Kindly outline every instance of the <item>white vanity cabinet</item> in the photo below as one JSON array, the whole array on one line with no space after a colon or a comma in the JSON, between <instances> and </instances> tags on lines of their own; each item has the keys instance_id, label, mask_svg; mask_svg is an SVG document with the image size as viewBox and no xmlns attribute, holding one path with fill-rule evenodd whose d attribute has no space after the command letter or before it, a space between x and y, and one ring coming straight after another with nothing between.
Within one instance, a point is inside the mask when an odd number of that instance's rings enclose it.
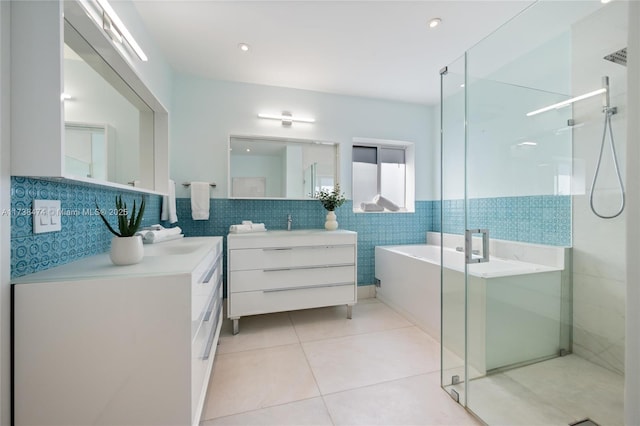
<instances>
[{"instance_id":1,"label":"white vanity cabinet","mask_svg":"<svg viewBox=\"0 0 640 426\"><path fill-rule=\"evenodd\" d=\"M95 256L15 280L12 287L14 341L13 346L14 398L13 417L15 425L96 425L195 425L199 423L222 321L222 237L202 237L145 246L145 257L139 265L113 266L107 254Z\"/></svg>"},{"instance_id":2,"label":"white vanity cabinet","mask_svg":"<svg viewBox=\"0 0 640 426\"><path fill-rule=\"evenodd\" d=\"M234 321L234 335L239 331L239 317L250 315L345 304L348 306L348 317L351 318L351 306L357 302L357 233L351 231L301 230L299 231L269 231L261 233L229 234L227 238L228 262L227 269L228 295L228 317Z\"/></svg>"}]
</instances>

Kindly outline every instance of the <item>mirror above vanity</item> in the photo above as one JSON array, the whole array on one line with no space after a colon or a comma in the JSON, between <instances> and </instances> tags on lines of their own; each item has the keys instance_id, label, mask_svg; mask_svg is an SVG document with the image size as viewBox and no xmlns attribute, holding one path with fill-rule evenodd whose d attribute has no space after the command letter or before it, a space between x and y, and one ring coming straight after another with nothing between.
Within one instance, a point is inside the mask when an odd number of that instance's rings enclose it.
<instances>
[{"instance_id":1,"label":"mirror above vanity","mask_svg":"<svg viewBox=\"0 0 640 426\"><path fill-rule=\"evenodd\" d=\"M331 142L303 139L296 139L260 136L245 136L231 135L229 142L229 168L228 189L230 198L311 199L313 194L322 189L331 190L338 181L338 144Z\"/></svg>"},{"instance_id":2,"label":"mirror above vanity","mask_svg":"<svg viewBox=\"0 0 640 426\"><path fill-rule=\"evenodd\" d=\"M46 178L62 178L124 189L135 189L144 192L166 193L168 188L168 112L147 86L136 70L138 59L126 53L106 34L102 21L105 15L96 10L88 10L97 3L70 0L41 2L17 2L11 11L11 43L17 48L12 48L11 73L12 95L12 119L11 175Z\"/></svg>"}]
</instances>

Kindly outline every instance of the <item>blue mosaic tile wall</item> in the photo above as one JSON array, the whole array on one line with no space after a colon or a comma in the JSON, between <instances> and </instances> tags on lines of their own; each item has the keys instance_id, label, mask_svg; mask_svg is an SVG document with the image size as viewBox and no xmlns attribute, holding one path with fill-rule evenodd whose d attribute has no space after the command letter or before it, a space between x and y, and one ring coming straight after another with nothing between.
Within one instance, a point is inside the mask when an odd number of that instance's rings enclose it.
<instances>
[{"instance_id":1,"label":"blue mosaic tile wall","mask_svg":"<svg viewBox=\"0 0 640 426\"><path fill-rule=\"evenodd\" d=\"M557 246L571 246L571 196L559 196L545 195L543 196L502 197L473 199L469 200L469 228L485 228L490 230L490 237L498 239ZM444 228L440 222L440 201L435 201L432 205L432 215L433 221L430 229L437 232L442 229L445 233L462 234L464 230L464 199L447 200L443 202L445 221Z\"/></svg>"},{"instance_id":2,"label":"blue mosaic tile wall","mask_svg":"<svg viewBox=\"0 0 640 426\"><path fill-rule=\"evenodd\" d=\"M108 251L113 236L104 225L99 216L95 214L95 201L103 209L113 208L115 197L121 195L128 206L132 207L134 199L139 201L142 194L132 191L126 191L94 185L60 180L50 180L20 177L11 177L11 274L13 278L40 271L85 257ZM33 199L61 200L61 215L62 230L57 232L33 234L31 210ZM143 226L159 223L160 218L161 196L145 194L146 204ZM111 216L112 224L115 225L115 216Z\"/></svg>"},{"instance_id":3,"label":"blue mosaic tile wall","mask_svg":"<svg viewBox=\"0 0 640 426\"><path fill-rule=\"evenodd\" d=\"M227 236L230 225L241 223L243 219L263 223L270 230L287 229L287 215L291 213L293 220L293 229L324 228L326 211L317 200L250 200L210 199L210 219L205 221L195 221L191 219L190 198L178 198L177 203L178 222L174 225L180 226L186 236ZM433 207L430 201L417 201L415 207L417 212L392 214L388 213L353 214L351 200L336 210L340 229L350 230L358 232L358 285L369 285L374 283L374 248L378 245L416 244L425 243L426 233L432 224Z\"/></svg>"}]
</instances>

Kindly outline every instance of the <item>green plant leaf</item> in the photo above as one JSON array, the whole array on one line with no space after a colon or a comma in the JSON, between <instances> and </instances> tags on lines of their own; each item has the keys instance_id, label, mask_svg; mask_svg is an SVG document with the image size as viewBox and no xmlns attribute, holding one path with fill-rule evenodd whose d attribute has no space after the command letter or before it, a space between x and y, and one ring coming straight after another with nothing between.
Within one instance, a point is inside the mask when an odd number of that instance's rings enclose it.
<instances>
[{"instance_id":1,"label":"green plant leaf","mask_svg":"<svg viewBox=\"0 0 640 426\"><path fill-rule=\"evenodd\" d=\"M109 223L102 213L101 209L98 205L97 200L95 200L95 203L98 214L109 230L110 232L119 237L123 236L119 233L115 231L115 230Z\"/></svg>"}]
</instances>

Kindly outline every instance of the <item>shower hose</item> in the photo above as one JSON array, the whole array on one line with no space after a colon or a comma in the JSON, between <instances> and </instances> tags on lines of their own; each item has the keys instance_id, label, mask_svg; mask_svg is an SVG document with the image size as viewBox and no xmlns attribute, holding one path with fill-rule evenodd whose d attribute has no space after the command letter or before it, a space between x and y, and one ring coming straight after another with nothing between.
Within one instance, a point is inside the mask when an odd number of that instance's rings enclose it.
<instances>
[{"instance_id":1,"label":"shower hose","mask_svg":"<svg viewBox=\"0 0 640 426\"><path fill-rule=\"evenodd\" d=\"M599 156L590 191L590 206L593 213L597 216L604 219L612 219L620 215L623 211L625 207L625 192L623 183L618 164L611 122L611 116L615 113L613 108L605 108L605 114L604 129L602 139ZM594 193L595 187L599 174L606 141L607 129L610 137L610 146L620 191L621 195L621 202L618 211L612 215L605 215L598 212L594 205Z\"/></svg>"}]
</instances>

